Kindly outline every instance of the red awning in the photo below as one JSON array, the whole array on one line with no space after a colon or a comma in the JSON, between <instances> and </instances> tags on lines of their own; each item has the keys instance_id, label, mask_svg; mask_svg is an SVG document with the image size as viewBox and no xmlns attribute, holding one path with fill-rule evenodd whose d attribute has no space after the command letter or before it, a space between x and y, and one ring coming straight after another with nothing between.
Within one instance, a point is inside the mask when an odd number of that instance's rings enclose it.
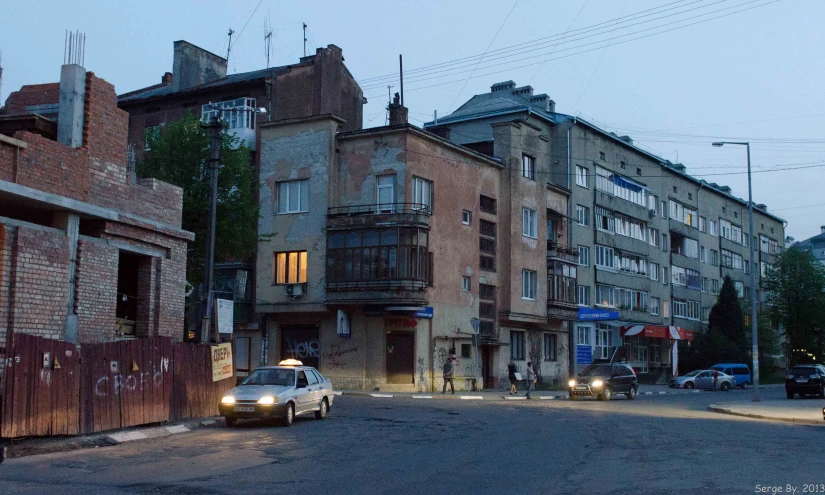
<instances>
[{"instance_id":1,"label":"red awning","mask_svg":"<svg viewBox=\"0 0 825 495\"><path fill-rule=\"evenodd\" d=\"M665 339L678 340L693 340L694 336L693 331L685 329L681 327L671 326L641 325L634 325L630 326L622 327L620 332L622 336L640 336Z\"/></svg>"}]
</instances>

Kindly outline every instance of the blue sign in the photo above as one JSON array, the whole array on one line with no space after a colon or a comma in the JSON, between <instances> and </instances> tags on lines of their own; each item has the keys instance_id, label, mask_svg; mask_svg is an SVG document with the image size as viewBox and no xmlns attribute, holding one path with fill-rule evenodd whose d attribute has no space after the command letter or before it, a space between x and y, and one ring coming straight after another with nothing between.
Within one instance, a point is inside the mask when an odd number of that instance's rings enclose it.
<instances>
[{"instance_id":1,"label":"blue sign","mask_svg":"<svg viewBox=\"0 0 825 495\"><path fill-rule=\"evenodd\" d=\"M419 318L427 318L432 319L434 315L433 307L424 307L424 309L420 311L416 311L413 315L414 317Z\"/></svg>"},{"instance_id":2,"label":"blue sign","mask_svg":"<svg viewBox=\"0 0 825 495\"><path fill-rule=\"evenodd\" d=\"M619 320L619 312L614 310L587 308L583 307L578 309L578 315L577 319L580 321L611 320Z\"/></svg>"},{"instance_id":3,"label":"blue sign","mask_svg":"<svg viewBox=\"0 0 825 495\"><path fill-rule=\"evenodd\" d=\"M576 364L592 364L592 347L588 345L576 345Z\"/></svg>"}]
</instances>

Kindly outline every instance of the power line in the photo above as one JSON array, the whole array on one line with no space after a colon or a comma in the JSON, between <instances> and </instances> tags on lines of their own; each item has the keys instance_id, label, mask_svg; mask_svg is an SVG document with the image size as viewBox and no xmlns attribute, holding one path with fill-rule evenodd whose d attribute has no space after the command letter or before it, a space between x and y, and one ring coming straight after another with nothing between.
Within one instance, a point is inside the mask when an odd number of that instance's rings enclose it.
<instances>
[{"instance_id":1,"label":"power line","mask_svg":"<svg viewBox=\"0 0 825 495\"><path fill-rule=\"evenodd\" d=\"M589 0L586 0L563 34L562 33L561 39L564 39L567 34L570 30L575 22L589 2ZM541 65L537 69L528 81L528 85L536 77L543 67L545 63L549 60L549 58L555 51L556 45Z\"/></svg>"},{"instance_id":2,"label":"power line","mask_svg":"<svg viewBox=\"0 0 825 495\"><path fill-rule=\"evenodd\" d=\"M263 1L264 0L259 0L259 1L255 8L252 12L238 35L235 40L230 46L229 49L231 49L231 46L235 44L239 39L243 33L245 29L251 20L257 10L260 6Z\"/></svg>"},{"instance_id":3,"label":"power line","mask_svg":"<svg viewBox=\"0 0 825 495\"><path fill-rule=\"evenodd\" d=\"M613 35L616 29L615 26L612 32L611 30L611 36L600 57L598 62L587 83L580 94L573 106L573 107L577 107L578 103L586 92L589 87L599 68L609 47L613 40ZM627 4L627 0L626 0L621 9L620 16L624 11Z\"/></svg>"}]
</instances>

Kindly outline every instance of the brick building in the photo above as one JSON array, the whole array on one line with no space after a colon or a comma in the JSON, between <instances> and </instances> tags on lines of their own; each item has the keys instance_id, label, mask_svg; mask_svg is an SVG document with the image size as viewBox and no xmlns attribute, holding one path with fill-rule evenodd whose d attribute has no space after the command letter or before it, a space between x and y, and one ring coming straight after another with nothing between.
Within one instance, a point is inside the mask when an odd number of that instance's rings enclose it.
<instances>
[{"instance_id":1,"label":"brick building","mask_svg":"<svg viewBox=\"0 0 825 495\"><path fill-rule=\"evenodd\" d=\"M194 234L181 230L182 190L154 179L136 179L127 169L127 139L128 115L118 108L114 87L78 65L63 65L59 84L25 86L10 95L0 117L0 354L12 333L23 333L83 344L152 336L168 336L181 341L183 328L186 249Z\"/></svg>"}]
</instances>

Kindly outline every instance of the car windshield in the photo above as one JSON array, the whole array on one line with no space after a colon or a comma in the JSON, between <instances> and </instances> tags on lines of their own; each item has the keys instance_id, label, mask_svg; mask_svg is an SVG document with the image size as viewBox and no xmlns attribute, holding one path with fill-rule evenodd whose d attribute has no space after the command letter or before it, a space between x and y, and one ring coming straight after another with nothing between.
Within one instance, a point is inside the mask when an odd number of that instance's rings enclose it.
<instances>
[{"instance_id":1,"label":"car windshield","mask_svg":"<svg viewBox=\"0 0 825 495\"><path fill-rule=\"evenodd\" d=\"M259 369L250 374L242 383L242 385L270 385L293 386L295 382L295 370L279 369Z\"/></svg>"},{"instance_id":2,"label":"car windshield","mask_svg":"<svg viewBox=\"0 0 825 495\"><path fill-rule=\"evenodd\" d=\"M813 374L817 373L817 372L816 368L812 367L796 367L791 369L791 374Z\"/></svg>"},{"instance_id":3,"label":"car windshield","mask_svg":"<svg viewBox=\"0 0 825 495\"><path fill-rule=\"evenodd\" d=\"M698 375L703 370L695 370L697 371L693 371L682 376L687 377L693 377Z\"/></svg>"},{"instance_id":4,"label":"car windshield","mask_svg":"<svg viewBox=\"0 0 825 495\"><path fill-rule=\"evenodd\" d=\"M609 365L591 365L586 368L581 374L581 376L585 376L594 377L596 376L601 377L607 377L611 376L612 367Z\"/></svg>"}]
</instances>

